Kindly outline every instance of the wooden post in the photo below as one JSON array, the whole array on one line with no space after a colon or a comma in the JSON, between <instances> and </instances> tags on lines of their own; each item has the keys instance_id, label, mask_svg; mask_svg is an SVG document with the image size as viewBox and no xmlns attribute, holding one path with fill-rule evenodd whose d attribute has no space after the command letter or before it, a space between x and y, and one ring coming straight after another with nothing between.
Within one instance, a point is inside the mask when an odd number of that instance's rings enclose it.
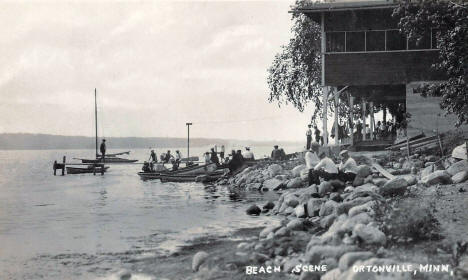
<instances>
[{"instance_id":1,"label":"wooden post","mask_svg":"<svg viewBox=\"0 0 468 280\"><path fill-rule=\"evenodd\" d=\"M96 163L94 163L93 166L93 175L96 175Z\"/></svg>"},{"instance_id":2,"label":"wooden post","mask_svg":"<svg viewBox=\"0 0 468 280\"><path fill-rule=\"evenodd\" d=\"M63 156L63 161L62 172L62 176L66 175L65 174L65 168L66 160L66 156Z\"/></svg>"},{"instance_id":3,"label":"wooden post","mask_svg":"<svg viewBox=\"0 0 468 280\"><path fill-rule=\"evenodd\" d=\"M366 130L366 103L364 99L362 102L362 111L363 119L362 130L363 140L365 140L367 139Z\"/></svg>"},{"instance_id":4,"label":"wooden post","mask_svg":"<svg viewBox=\"0 0 468 280\"><path fill-rule=\"evenodd\" d=\"M407 156L409 160L410 154L410 148L409 139L408 136L406 140L407 150Z\"/></svg>"},{"instance_id":5,"label":"wooden post","mask_svg":"<svg viewBox=\"0 0 468 280\"><path fill-rule=\"evenodd\" d=\"M334 120L335 126L335 144L338 145L339 145L339 136L338 138L339 132L338 134L339 130L338 116L339 112L339 94L335 94L335 98L334 102L335 106L335 116ZM337 90L337 88L334 89Z\"/></svg>"},{"instance_id":6,"label":"wooden post","mask_svg":"<svg viewBox=\"0 0 468 280\"><path fill-rule=\"evenodd\" d=\"M374 108L372 100L370 103L370 134L370 139L373 140L374 138L374 132L375 128L374 119Z\"/></svg>"},{"instance_id":7,"label":"wooden post","mask_svg":"<svg viewBox=\"0 0 468 280\"><path fill-rule=\"evenodd\" d=\"M444 154L441 141L440 135L437 129L437 136L440 149L442 158L444 155ZM409 138L407 135L407 139Z\"/></svg>"},{"instance_id":8,"label":"wooden post","mask_svg":"<svg viewBox=\"0 0 468 280\"><path fill-rule=\"evenodd\" d=\"M324 86L326 87L323 87L323 110L322 115L323 127L322 125L323 131L322 133L324 145L328 145L328 135L327 120L327 116L328 98L328 87Z\"/></svg>"},{"instance_id":9,"label":"wooden post","mask_svg":"<svg viewBox=\"0 0 468 280\"><path fill-rule=\"evenodd\" d=\"M350 137L351 145L354 145L354 118L353 114L354 98L353 96L350 96L350 105L349 103L350 109L350 117L351 121L350 132Z\"/></svg>"},{"instance_id":10,"label":"wooden post","mask_svg":"<svg viewBox=\"0 0 468 280\"><path fill-rule=\"evenodd\" d=\"M383 122L385 122L386 124L387 118L387 111L386 107L383 107Z\"/></svg>"},{"instance_id":11,"label":"wooden post","mask_svg":"<svg viewBox=\"0 0 468 280\"><path fill-rule=\"evenodd\" d=\"M53 166L54 176L56 176L57 162L55 159Z\"/></svg>"},{"instance_id":12,"label":"wooden post","mask_svg":"<svg viewBox=\"0 0 468 280\"><path fill-rule=\"evenodd\" d=\"M106 169L104 168L105 166L103 162L101 169L101 175L104 175L104 170Z\"/></svg>"}]
</instances>

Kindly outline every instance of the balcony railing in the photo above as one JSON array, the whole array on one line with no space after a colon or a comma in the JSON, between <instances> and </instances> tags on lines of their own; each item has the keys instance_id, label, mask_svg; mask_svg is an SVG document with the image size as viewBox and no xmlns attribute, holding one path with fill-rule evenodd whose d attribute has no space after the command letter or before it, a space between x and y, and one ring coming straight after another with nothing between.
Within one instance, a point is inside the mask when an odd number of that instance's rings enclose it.
<instances>
[{"instance_id":1,"label":"balcony railing","mask_svg":"<svg viewBox=\"0 0 468 280\"><path fill-rule=\"evenodd\" d=\"M434 29L430 30L427 35L417 42L409 39L397 29L388 29L384 30L349 31L331 31L325 33L326 47L326 53L349 53L372 52L412 51L415 50L437 50L437 38L438 30Z\"/></svg>"}]
</instances>

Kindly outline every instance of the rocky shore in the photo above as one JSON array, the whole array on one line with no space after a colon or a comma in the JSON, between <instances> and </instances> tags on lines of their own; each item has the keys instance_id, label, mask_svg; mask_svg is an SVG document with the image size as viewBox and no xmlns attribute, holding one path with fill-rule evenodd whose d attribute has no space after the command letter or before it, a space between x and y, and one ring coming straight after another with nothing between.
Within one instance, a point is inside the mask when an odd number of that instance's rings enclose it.
<instances>
[{"instance_id":1,"label":"rocky shore","mask_svg":"<svg viewBox=\"0 0 468 280\"><path fill-rule=\"evenodd\" d=\"M466 213L468 164L466 160L415 154L408 158L387 153L371 155L352 154L360 165L356 179L351 183L346 184L338 180L307 186L307 170L301 158L285 162L265 163L250 167L233 177L220 182L235 191L253 190L266 191L275 191L281 194L277 201L270 201L264 205L250 205L246 210L247 215L275 215L282 216L281 222L264 228L253 240L238 243L234 249L235 253L230 268L239 279L250 276L263 279L389 279L450 279L457 277L464 279L468 274L468 259L466 255L466 231L454 229L450 231L443 230L448 226L467 228ZM202 250L193 255L192 265L193 279L216 279L216 269L223 271L224 264L216 261L216 255ZM419 266L426 263L436 265L447 264L450 270L428 273ZM373 167L372 162L379 163L394 176L390 179ZM453 217L460 217L459 221L442 221L441 214L447 215L445 208L451 209ZM420 244L431 244L433 251L419 248ZM458 205L453 209L450 201Z\"/></svg>"}]
</instances>

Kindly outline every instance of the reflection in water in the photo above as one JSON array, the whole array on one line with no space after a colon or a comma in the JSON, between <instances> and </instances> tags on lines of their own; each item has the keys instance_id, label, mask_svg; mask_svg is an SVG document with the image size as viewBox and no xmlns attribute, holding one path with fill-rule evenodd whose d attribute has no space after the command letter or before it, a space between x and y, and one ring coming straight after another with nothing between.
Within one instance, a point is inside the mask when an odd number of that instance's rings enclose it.
<instances>
[{"instance_id":1,"label":"reflection in water","mask_svg":"<svg viewBox=\"0 0 468 280\"><path fill-rule=\"evenodd\" d=\"M91 174L55 176L50 173L50 163L64 155L68 158L85 157L92 152L85 150L72 151L0 151L1 164L0 173L0 242L0 274L2 279L38 279L67 279L71 278L86 279L107 275L109 271L120 268L123 264L147 257L175 252L182 245L209 240L205 236L228 236L230 231L240 228L261 226L267 221L261 217L253 218L245 215L246 201L260 203L267 200L266 195L259 193L232 192L226 188L194 183L161 183L157 181L142 181L136 174L142 166L132 165L112 166L104 176L95 176ZM132 155L136 158L145 158L147 150L139 150Z\"/></svg>"}]
</instances>

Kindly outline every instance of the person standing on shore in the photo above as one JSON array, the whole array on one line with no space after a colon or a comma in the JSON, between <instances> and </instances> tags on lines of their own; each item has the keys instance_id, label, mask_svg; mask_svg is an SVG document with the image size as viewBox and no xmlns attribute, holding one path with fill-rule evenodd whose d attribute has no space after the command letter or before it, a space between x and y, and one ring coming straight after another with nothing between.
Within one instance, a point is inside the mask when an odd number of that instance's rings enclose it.
<instances>
[{"instance_id":1,"label":"person standing on shore","mask_svg":"<svg viewBox=\"0 0 468 280\"><path fill-rule=\"evenodd\" d=\"M306 149L309 150L310 148L310 147L312 140L312 136L311 123L310 125L309 123L308 128L306 132Z\"/></svg>"},{"instance_id":2,"label":"person standing on shore","mask_svg":"<svg viewBox=\"0 0 468 280\"><path fill-rule=\"evenodd\" d=\"M276 160L281 160L281 152L278 148L278 145L276 145L275 144L274 149L271 153L271 159Z\"/></svg>"},{"instance_id":3,"label":"person standing on shore","mask_svg":"<svg viewBox=\"0 0 468 280\"><path fill-rule=\"evenodd\" d=\"M105 144L106 140L104 139L103 138L101 145L100 144L101 159L103 163L105 159L106 149L106 142Z\"/></svg>"},{"instance_id":4,"label":"person standing on shore","mask_svg":"<svg viewBox=\"0 0 468 280\"><path fill-rule=\"evenodd\" d=\"M219 159L215 150L215 148L211 148L211 155L210 159L212 161L210 162L217 163L215 164L219 166L220 162L219 164Z\"/></svg>"},{"instance_id":5,"label":"person standing on shore","mask_svg":"<svg viewBox=\"0 0 468 280\"><path fill-rule=\"evenodd\" d=\"M317 152L319 148L320 144L316 142L312 142L311 145L310 149L305 153L305 158L306 166L308 170L308 184L309 186L313 184L314 182L313 171L315 166L318 164L319 160L318 155L317 157Z\"/></svg>"},{"instance_id":6,"label":"person standing on shore","mask_svg":"<svg viewBox=\"0 0 468 280\"><path fill-rule=\"evenodd\" d=\"M346 182L353 182L356 176L358 167L357 168L357 164L355 160L349 156L349 152L346 150L344 150L340 152L341 162L339 166L339 174L338 176L341 181Z\"/></svg>"},{"instance_id":7,"label":"person standing on shore","mask_svg":"<svg viewBox=\"0 0 468 280\"><path fill-rule=\"evenodd\" d=\"M319 143L321 138L320 133L320 131L317 126L314 126L315 142L318 143Z\"/></svg>"},{"instance_id":8,"label":"person standing on shore","mask_svg":"<svg viewBox=\"0 0 468 280\"><path fill-rule=\"evenodd\" d=\"M221 145L221 149L220 154L221 159L224 160L225 150L225 146L223 145Z\"/></svg>"}]
</instances>

